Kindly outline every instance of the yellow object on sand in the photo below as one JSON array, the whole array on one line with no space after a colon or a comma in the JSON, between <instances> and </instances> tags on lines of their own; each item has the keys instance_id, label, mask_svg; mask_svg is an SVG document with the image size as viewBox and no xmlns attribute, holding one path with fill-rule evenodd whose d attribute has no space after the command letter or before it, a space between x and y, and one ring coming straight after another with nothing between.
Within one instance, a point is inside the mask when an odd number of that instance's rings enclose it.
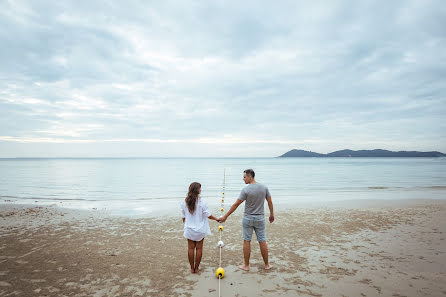
<instances>
[{"instance_id":1,"label":"yellow object on sand","mask_svg":"<svg viewBox=\"0 0 446 297\"><path fill-rule=\"evenodd\" d=\"M218 228L219 231L223 231L223 226L221 224Z\"/></svg>"},{"instance_id":2,"label":"yellow object on sand","mask_svg":"<svg viewBox=\"0 0 446 297\"><path fill-rule=\"evenodd\" d=\"M224 210L224 208L222 208L219 210L223 212Z\"/></svg>"},{"instance_id":3,"label":"yellow object on sand","mask_svg":"<svg viewBox=\"0 0 446 297\"><path fill-rule=\"evenodd\" d=\"M224 276L224 269L220 267L216 270L216 277L219 278L223 278Z\"/></svg>"}]
</instances>

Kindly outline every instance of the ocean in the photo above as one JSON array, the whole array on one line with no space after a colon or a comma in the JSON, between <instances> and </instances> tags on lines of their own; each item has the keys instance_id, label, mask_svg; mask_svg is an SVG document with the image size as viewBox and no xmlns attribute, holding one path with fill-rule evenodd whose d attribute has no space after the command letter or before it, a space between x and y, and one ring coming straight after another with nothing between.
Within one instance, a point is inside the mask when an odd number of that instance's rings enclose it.
<instances>
[{"instance_id":1,"label":"ocean","mask_svg":"<svg viewBox=\"0 0 446 297\"><path fill-rule=\"evenodd\" d=\"M59 159L0 159L0 203L11 203L45 205L56 205L69 208L106 210L112 214L127 215L137 215L179 212L179 205L186 195L189 184L195 181L202 183L202 198L206 200L211 208L219 209L221 203L223 183L225 179L225 207L229 208L245 185L242 179L243 170L250 168L255 169L257 181L268 186L275 205L281 207L336 201L372 199L379 205L379 200L390 199L446 199L446 158L111 158Z\"/></svg>"}]
</instances>

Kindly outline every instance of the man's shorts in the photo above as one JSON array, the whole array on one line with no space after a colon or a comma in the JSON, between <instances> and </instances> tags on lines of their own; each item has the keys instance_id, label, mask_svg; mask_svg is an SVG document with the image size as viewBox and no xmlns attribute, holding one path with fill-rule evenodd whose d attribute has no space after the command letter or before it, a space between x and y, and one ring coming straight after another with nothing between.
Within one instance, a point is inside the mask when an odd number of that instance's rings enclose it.
<instances>
[{"instance_id":1,"label":"man's shorts","mask_svg":"<svg viewBox=\"0 0 446 297\"><path fill-rule=\"evenodd\" d=\"M251 241L252 237L253 230L255 231L257 239L258 242L262 242L266 241L266 228L265 217L262 215L257 218L255 217L247 217L249 218L244 217L242 221L243 239L246 241Z\"/></svg>"}]
</instances>

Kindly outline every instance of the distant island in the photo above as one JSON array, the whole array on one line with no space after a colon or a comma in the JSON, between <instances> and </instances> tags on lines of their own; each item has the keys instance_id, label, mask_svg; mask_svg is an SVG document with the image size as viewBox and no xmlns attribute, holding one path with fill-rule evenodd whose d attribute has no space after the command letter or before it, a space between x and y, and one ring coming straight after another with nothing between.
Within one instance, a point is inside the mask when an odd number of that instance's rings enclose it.
<instances>
[{"instance_id":1,"label":"distant island","mask_svg":"<svg viewBox=\"0 0 446 297\"><path fill-rule=\"evenodd\" d=\"M278 157L446 157L446 154L439 152L435 151L429 152L407 151L401 151L395 152L381 149L367 150L357 150L357 151L346 149L333 152L327 154L323 154L309 151L293 149L284 154Z\"/></svg>"}]
</instances>

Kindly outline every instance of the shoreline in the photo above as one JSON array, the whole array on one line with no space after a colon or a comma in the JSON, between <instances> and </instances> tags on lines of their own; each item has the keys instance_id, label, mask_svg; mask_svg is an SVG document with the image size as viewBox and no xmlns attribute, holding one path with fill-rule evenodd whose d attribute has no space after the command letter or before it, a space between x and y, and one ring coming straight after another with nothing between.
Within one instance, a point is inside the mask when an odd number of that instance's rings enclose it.
<instances>
[{"instance_id":1,"label":"shoreline","mask_svg":"<svg viewBox=\"0 0 446 297\"><path fill-rule=\"evenodd\" d=\"M432 198L390 199L351 199L327 201L293 201L295 202L286 201L282 204L273 200L275 211L324 208L331 209L347 209L370 208L408 207L428 204L431 203L439 203L446 202L446 196L444 199ZM5 209L40 208L57 209L65 213L75 215L83 215L87 216L94 213L103 216L127 218L150 218L167 217L169 218L178 217L180 214L179 208L180 202L178 202L178 208L176 212L172 212L172 209L164 209L154 212L132 213L127 214L104 208L102 209L94 207L90 208L81 208L71 207L54 203L49 204L41 203L4 202L0 201L0 207ZM221 206L210 205L211 210L214 210L213 215ZM266 202L265 205L265 217L269 212ZM239 213L244 207L243 203L236 211ZM228 208L233 204L228 202L224 205Z\"/></svg>"}]
</instances>

